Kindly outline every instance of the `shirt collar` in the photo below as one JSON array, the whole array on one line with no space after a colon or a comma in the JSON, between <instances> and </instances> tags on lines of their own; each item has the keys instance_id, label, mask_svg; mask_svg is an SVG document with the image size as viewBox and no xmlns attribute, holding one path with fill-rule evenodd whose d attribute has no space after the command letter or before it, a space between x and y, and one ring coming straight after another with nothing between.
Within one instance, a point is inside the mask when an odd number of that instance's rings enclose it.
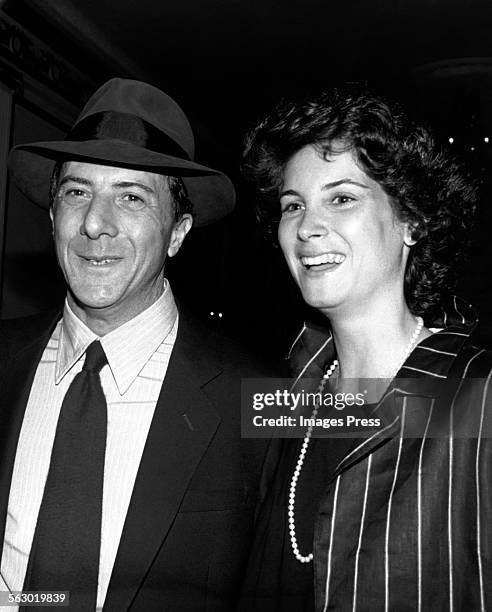
<instances>
[{"instance_id":1,"label":"shirt collar","mask_svg":"<svg viewBox=\"0 0 492 612\"><path fill-rule=\"evenodd\" d=\"M175 324L178 313L170 285L165 278L164 290L161 296L151 306L129 321L100 338L89 329L72 311L67 301L65 303L61 328L60 341L57 355L55 375L55 384L58 384L85 352L88 346L95 340L100 340L120 394L125 393L154 353L171 331Z\"/></svg>"}]
</instances>

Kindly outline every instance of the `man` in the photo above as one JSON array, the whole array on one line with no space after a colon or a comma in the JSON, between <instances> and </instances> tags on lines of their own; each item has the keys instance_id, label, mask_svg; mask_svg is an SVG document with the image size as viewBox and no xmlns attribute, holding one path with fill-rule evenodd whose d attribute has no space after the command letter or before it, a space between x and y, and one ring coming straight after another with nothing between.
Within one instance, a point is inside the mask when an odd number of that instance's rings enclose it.
<instances>
[{"instance_id":1,"label":"man","mask_svg":"<svg viewBox=\"0 0 492 612\"><path fill-rule=\"evenodd\" d=\"M49 208L57 257L68 287L64 311L0 325L0 532L3 544L1 571L5 591L70 591L70 611L231 610L248 550L266 447L257 441L239 441L239 386L241 376L262 376L243 354L179 313L164 273L164 261L178 252L193 223L203 226L224 216L233 208L234 190L227 176L193 161L193 134L183 111L166 94L145 83L113 78L93 95L65 140L17 146L11 154L10 168L17 185L33 202Z\"/></svg>"}]
</instances>

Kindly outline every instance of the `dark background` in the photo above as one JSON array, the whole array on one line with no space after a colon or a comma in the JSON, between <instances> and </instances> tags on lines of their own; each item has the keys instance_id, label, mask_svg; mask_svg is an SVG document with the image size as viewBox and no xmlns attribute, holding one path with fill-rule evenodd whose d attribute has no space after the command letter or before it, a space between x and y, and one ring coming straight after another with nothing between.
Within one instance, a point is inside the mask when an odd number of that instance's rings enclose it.
<instances>
[{"instance_id":1,"label":"dark background","mask_svg":"<svg viewBox=\"0 0 492 612\"><path fill-rule=\"evenodd\" d=\"M305 311L279 255L261 237L254 218L254 197L242 183L238 170L242 139L254 120L282 97L327 88L341 81L363 81L388 95L396 97L431 124L441 142L459 154L482 181L479 218L472 257L459 293L475 305L481 318L479 333L481 342L492 346L492 286L489 270L492 249L490 200L492 160L492 2L481 0L347 0L335 3L329 0L76 0L7 0L0 4L0 79L14 96L9 144L62 136L93 89L114 76L137 78L159 86L183 107L195 130L198 160L226 171L238 187L238 204L233 216L213 227L194 231L168 270L176 294L199 315L233 335L273 355L281 354ZM53 257L47 214L24 201L12 185L8 186L4 214L1 317L6 318L32 313L53 306L65 293Z\"/></svg>"}]
</instances>

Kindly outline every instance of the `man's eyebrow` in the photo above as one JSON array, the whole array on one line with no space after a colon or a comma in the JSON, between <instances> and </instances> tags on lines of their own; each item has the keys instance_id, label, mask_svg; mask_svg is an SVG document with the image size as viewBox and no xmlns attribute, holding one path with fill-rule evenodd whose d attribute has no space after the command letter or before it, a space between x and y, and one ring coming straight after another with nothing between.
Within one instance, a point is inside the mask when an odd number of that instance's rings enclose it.
<instances>
[{"instance_id":1,"label":"man's eyebrow","mask_svg":"<svg viewBox=\"0 0 492 612\"><path fill-rule=\"evenodd\" d=\"M119 189L124 189L136 187L140 188L148 193L155 194L155 190L145 184L141 183L137 181L120 181L112 185L112 186ZM68 182L74 182L82 185L89 186L93 184L91 180L81 177L74 175L67 174L60 180L59 187Z\"/></svg>"},{"instance_id":2,"label":"man's eyebrow","mask_svg":"<svg viewBox=\"0 0 492 612\"><path fill-rule=\"evenodd\" d=\"M59 185L60 186L61 186L68 182L75 182L84 185L89 186L93 183L88 179L87 179L73 175L67 174L60 180Z\"/></svg>"},{"instance_id":3,"label":"man's eyebrow","mask_svg":"<svg viewBox=\"0 0 492 612\"><path fill-rule=\"evenodd\" d=\"M119 181L113 185L114 187L123 189L128 188L136 187L140 188L145 191L152 194L155 194L155 190L148 186L148 185L141 183L137 181Z\"/></svg>"},{"instance_id":4,"label":"man's eyebrow","mask_svg":"<svg viewBox=\"0 0 492 612\"><path fill-rule=\"evenodd\" d=\"M342 178L342 179L324 184L321 188L322 191L326 191L344 184L350 184L358 186L365 189L369 189L369 186L350 178ZM284 196L290 195L295 196L301 196L298 192L292 189L284 191L280 193L280 198Z\"/></svg>"}]
</instances>

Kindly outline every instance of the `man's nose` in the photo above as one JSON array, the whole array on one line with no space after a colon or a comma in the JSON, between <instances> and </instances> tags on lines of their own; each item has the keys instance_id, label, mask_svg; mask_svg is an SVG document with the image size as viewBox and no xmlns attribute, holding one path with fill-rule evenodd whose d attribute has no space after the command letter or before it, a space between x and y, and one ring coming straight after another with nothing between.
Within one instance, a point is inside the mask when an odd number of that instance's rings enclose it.
<instances>
[{"instance_id":1,"label":"man's nose","mask_svg":"<svg viewBox=\"0 0 492 612\"><path fill-rule=\"evenodd\" d=\"M81 223L80 233L92 239L96 239L105 234L112 237L118 233L115 205L111 198L103 195L95 194L88 205Z\"/></svg>"},{"instance_id":2,"label":"man's nose","mask_svg":"<svg viewBox=\"0 0 492 612\"><path fill-rule=\"evenodd\" d=\"M323 218L319 213L319 211L307 207L302 216L298 229L298 236L300 240L305 241L313 238L325 236L329 231L327 220Z\"/></svg>"}]
</instances>

